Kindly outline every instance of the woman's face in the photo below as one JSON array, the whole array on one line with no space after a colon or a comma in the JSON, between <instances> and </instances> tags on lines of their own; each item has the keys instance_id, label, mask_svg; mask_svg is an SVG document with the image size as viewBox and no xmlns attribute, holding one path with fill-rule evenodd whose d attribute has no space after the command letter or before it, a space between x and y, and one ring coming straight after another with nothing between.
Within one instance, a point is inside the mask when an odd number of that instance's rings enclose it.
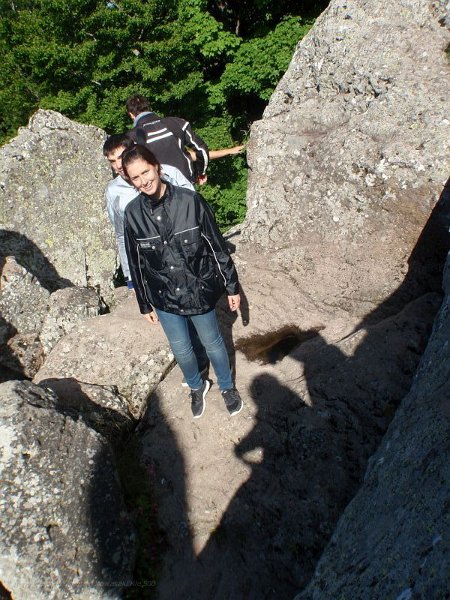
<instances>
[{"instance_id":1,"label":"woman's face","mask_svg":"<svg viewBox=\"0 0 450 600\"><path fill-rule=\"evenodd\" d=\"M160 198L164 192L165 186L164 187L159 176L158 168L141 158L137 158L126 166L130 182L140 191L149 196Z\"/></svg>"}]
</instances>

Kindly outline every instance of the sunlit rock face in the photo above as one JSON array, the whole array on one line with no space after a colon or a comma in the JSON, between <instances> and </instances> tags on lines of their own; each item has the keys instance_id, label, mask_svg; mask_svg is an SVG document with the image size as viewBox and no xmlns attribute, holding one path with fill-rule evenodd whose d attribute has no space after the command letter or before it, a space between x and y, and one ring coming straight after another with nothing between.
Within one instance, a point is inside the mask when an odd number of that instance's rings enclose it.
<instances>
[{"instance_id":1,"label":"sunlit rock face","mask_svg":"<svg viewBox=\"0 0 450 600\"><path fill-rule=\"evenodd\" d=\"M97 287L104 296L110 294L112 274L116 263L115 244L104 206L104 189L111 176L111 171L102 155L102 147L106 134L99 128L78 124L55 112L40 110L31 118L28 127L20 129L17 137L0 149L0 232L2 244L2 255L13 256L49 288L56 289L72 285Z\"/></svg>"},{"instance_id":2,"label":"sunlit rock face","mask_svg":"<svg viewBox=\"0 0 450 600\"><path fill-rule=\"evenodd\" d=\"M414 296L415 286L438 275L433 269L434 253L442 252L442 228L430 224L428 232L434 240L432 248L418 250L417 242L440 197L449 172L450 117L448 112L449 84L449 63L446 49L450 39L445 24L449 3L424 0L384 1L334 0L322 15L306 38L300 42L287 72L279 84L261 120L253 126L249 149L250 178L247 215L243 232L244 239L265 249L297 279L301 288L318 301L349 308L352 313L365 314L394 291L413 267L415 276L409 278L410 292Z\"/></svg>"},{"instance_id":3,"label":"sunlit rock face","mask_svg":"<svg viewBox=\"0 0 450 600\"><path fill-rule=\"evenodd\" d=\"M0 379L8 379L8 373L33 378L53 344L76 322L100 312L99 296L108 301L112 296L112 277L116 267L116 250L104 205L104 188L112 174L100 151L106 134L99 129L78 124L55 112L39 110L30 120L28 127L20 129L17 137L0 149L0 364L7 372L0 373ZM51 322L52 310L61 300L53 300L53 293L67 300L67 307L63 308L57 325Z\"/></svg>"}]
</instances>

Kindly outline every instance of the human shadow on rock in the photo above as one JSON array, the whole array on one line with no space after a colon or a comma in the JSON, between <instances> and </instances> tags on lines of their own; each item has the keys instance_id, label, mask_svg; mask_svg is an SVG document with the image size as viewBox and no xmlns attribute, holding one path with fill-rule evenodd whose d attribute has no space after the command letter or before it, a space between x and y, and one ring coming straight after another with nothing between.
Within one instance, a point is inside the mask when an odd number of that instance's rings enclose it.
<instances>
[{"instance_id":1,"label":"human shadow on rock","mask_svg":"<svg viewBox=\"0 0 450 600\"><path fill-rule=\"evenodd\" d=\"M320 519L322 499L322 493L317 484L320 480L314 465L315 452L328 452L325 445L317 446L317 441L304 423L314 416L314 411L305 405L302 398L270 374L262 374L254 379L250 388L250 394L257 408L253 428L248 435L235 445L235 455L251 468L251 475L232 498L222 519L184 581L180 583L179 597L188 597L197 600L212 598L216 600L280 598L291 598L304 580L300 565L306 546L317 548L324 533ZM310 445L305 445L307 433Z\"/></svg>"},{"instance_id":2,"label":"human shadow on rock","mask_svg":"<svg viewBox=\"0 0 450 600\"><path fill-rule=\"evenodd\" d=\"M159 599L181 598L178 592L179 584L183 579L194 559L191 528L189 514L185 479L187 470L182 450L170 425L170 420L176 415L166 415L162 408L161 392L155 390L149 397L147 410L136 431L141 449L143 463L146 467L155 501L155 512L157 536L159 543L148 558L149 564L156 564L158 573L157 595ZM151 597L152 590L144 590L140 597L144 600ZM163 393L172 393L169 390ZM161 532L165 532L163 538Z\"/></svg>"},{"instance_id":3,"label":"human shadow on rock","mask_svg":"<svg viewBox=\"0 0 450 600\"><path fill-rule=\"evenodd\" d=\"M249 392L257 408L253 430L236 445L235 454L252 467L251 475L234 496L223 517L181 588L184 596L199 600L205 597L223 600L240 597L248 599L291 597L307 583L340 515L361 484L368 460L375 450L388 426L400 401L407 394L441 302L442 269L448 250L449 190L448 182L409 259L409 271L399 288L364 319L347 338L331 343L320 333L291 352L288 360L297 360L303 364L302 374L282 384L271 374L258 375L252 382Z\"/></svg>"}]
</instances>

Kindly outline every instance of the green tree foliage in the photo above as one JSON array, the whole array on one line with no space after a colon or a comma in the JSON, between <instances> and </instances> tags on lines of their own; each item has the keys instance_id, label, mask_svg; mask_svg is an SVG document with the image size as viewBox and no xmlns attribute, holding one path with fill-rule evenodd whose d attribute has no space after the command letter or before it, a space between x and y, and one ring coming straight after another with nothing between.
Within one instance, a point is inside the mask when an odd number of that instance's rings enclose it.
<instances>
[{"instance_id":1,"label":"green tree foliage","mask_svg":"<svg viewBox=\"0 0 450 600\"><path fill-rule=\"evenodd\" d=\"M297 42L307 31L313 21L307 15L322 8L327 2L288 0L135 0L0 0L0 48L2 55L0 66L0 142L11 138L37 108L54 109L79 122L97 125L110 133L123 131L131 126L123 106L130 95L139 92L150 98L154 111L167 115L178 115L187 118L212 148L228 147L242 141L252 120L259 117L277 82L287 67ZM239 222L245 214L245 161L242 155L216 161L211 166L208 183L201 191L213 205L223 228Z\"/></svg>"},{"instance_id":2,"label":"green tree foliage","mask_svg":"<svg viewBox=\"0 0 450 600\"><path fill-rule=\"evenodd\" d=\"M256 37L241 45L235 56L233 61L227 64L219 84L215 89L220 89L227 100L248 95L256 96L264 101L268 101L280 77L286 68L292 56L292 50L300 38L308 31L310 23L302 24L301 17L288 17L276 26L274 30L261 37Z\"/></svg>"}]
</instances>

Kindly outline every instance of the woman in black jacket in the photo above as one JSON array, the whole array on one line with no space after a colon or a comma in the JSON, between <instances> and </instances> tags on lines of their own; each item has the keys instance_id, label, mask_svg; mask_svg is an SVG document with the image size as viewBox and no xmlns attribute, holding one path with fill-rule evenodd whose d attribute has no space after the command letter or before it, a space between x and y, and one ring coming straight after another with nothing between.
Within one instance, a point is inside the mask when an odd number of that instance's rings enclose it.
<instances>
[{"instance_id":1,"label":"woman in black jacket","mask_svg":"<svg viewBox=\"0 0 450 600\"><path fill-rule=\"evenodd\" d=\"M230 309L235 312L240 306L239 284L236 270L209 206L198 192L173 186L160 177L160 166L152 153L145 146L137 145L123 155L122 163L126 176L141 193L125 209L125 240L131 275L141 313L152 325L160 322L167 336L175 357L191 390L191 407L194 418L202 416L205 408L205 398L210 386L209 379L202 380L200 350L193 346L189 328L194 326L216 374L219 387L230 415L237 414L242 408L242 400L234 386L227 351L217 323L215 306L220 296L226 291Z\"/></svg>"}]
</instances>

